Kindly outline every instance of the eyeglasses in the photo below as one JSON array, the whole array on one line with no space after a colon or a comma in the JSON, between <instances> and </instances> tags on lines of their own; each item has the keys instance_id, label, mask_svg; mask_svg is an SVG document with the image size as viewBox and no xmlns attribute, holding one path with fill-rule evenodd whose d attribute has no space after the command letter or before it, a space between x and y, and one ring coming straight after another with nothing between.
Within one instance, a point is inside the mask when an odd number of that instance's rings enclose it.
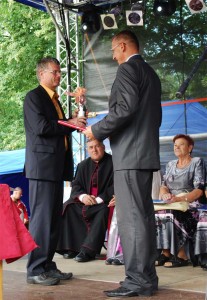
<instances>
[{"instance_id":1,"label":"eyeglasses","mask_svg":"<svg viewBox=\"0 0 207 300\"><path fill-rule=\"evenodd\" d=\"M44 70L46 71L53 74L55 76L59 74L60 76L62 72L57 70Z\"/></svg>"},{"instance_id":2,"label":"eyeglasses","mask_svg":"<svg viewBox=\"0 0 207 300\"><path fill-rule=\"evenodd\" d=\"M114 51L114 49L115 49L122 43L118 43L118 44L114 46L114 47L109 50Z\"/></svg>"},{"instance_id":3,"label":"eyeglasses","mask_svg":"<svg viewBox=\"0 0 207 300\"><path fill-rule=\"evenodd\" d=\"M122 43L126 45L126 43L122 42L121 42L117 44L112 48L109 50L114 51L121 43L122 45Z\"/></svg>"}]
</instances>

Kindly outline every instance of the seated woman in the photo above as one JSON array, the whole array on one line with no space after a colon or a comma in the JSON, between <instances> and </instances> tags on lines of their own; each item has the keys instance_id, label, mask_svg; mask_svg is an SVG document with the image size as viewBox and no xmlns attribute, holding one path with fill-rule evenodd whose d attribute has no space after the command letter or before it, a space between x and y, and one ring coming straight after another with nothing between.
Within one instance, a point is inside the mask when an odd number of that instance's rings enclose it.
<instances>
[{"instance_id":1,"label":"seated woman","mask_svg":"<svg viewBox=\"0 0 207 300\"><path fill-rule=\"evenodd\" d=\"M110 224L107 247L107 258L105 262L108 265L123 265L124 261L120 237L118 233L118 229L116 213L115 202L115 197L113 197L108 206L110 207L114 207L113 213ZM161 175L160 171L158 171L153 173L152 192L152 199L158 200L159 196L159 192L161 183Z\"/></svg>"},{"instance_id":2,"label":"seated woman","mask_svg":"<svg viewBox=\"0 0 207 300\"><path fill-rule=\"evenodd\" d=\"M186 211L173 210L159 211L156 215L157 241L157 247L161 253L156 262L156 266L175 267L179 267L188 265L190 256L192 263L194 258L194 252L193 245L199 214L197 208L199 205L199 201L204 193L205 179L206 173L204 161L198 157L192 157L191 155L194 145L194 141L189 135L180 134L175 136L173 140L174 144L174 153L178 159L170 161L167 165L160 190L160 195L161 199L168 203L179 202L188 202L190 208Z\"/></svg>"}]
</instances>

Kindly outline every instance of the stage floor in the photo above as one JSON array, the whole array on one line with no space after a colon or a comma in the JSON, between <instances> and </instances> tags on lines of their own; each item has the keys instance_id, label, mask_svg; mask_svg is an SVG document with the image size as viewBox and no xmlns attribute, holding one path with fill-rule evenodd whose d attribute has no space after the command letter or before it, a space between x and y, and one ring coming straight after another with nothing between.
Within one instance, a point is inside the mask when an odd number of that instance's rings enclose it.
<instances>
[{"instance_id":1,"label":"stage floor","mask_svg":"<svg viewBox=\"0 0 207 300\"><path fill-rule=\"evenodd\" d=\"M10 264L3 263L3 300L12 300L16 299L25 300L81 300L110 299L104 295L103 291L119 287L119 281L124 279L124 266L119 266L105 265L104 258L105 254L104 249L101 258L94 261L83 263L76 263L73 259L66 260L60 255L55 255L55 260L59 269L65 272L73 272L74 278L68 281L62 281L59 285L50 287L37 285L30 285L26 283L26 270L27 256ZM159 278L159 291L153 296L147 299L161 300L167 299L170 300L205 300L205 295L207 287L207 272L198 267L187 266L185 267L171 269L162 267L157 267L157 271ZM139 300L146 299L142 297L138 297Z\"/></svg>"}]
</instances>

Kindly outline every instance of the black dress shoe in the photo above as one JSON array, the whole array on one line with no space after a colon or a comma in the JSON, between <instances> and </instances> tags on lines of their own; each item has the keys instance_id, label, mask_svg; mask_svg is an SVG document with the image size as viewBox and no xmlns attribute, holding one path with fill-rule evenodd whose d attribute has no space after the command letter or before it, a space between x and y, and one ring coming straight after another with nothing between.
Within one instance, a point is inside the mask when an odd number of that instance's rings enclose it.
<instances>
[{"instance_id":1,"label":"black dress shoe","mask_svg":"<svg viewBox=\"0 0 207 300\"><path fill-rule=\"evenodd\" d=\"M58 278L52 278L47 275L47 273L42 273L42 274L35 276L28 276L27 279L27 283L32 284L38 284L46 286L49 286L58 284L60 281L60 279Z\"/></svg>"},{"instance_id":2,"label":"black dress shoe","mask_svg":"<svg viewBox=\"0 0 207 300\"><path fill-rule=\"evenodd\" d=\"M112 265L124 265L124 262L120 260L115 258L112 262Z\"/></svg>"},{"instance_id":3,"label":"black dress shoe","mask_svg":"<svg viewBox=\"0 0 207 300\"><path fill-rule=\"evenodd\" d=\"M152 283L152 288L153 292L159 291L158 290L158 280L155 281L157 282ZM124 282L125 281L120 281L119 283L121 286Z\"/></svg>"},{"instance_id":4,"label":"black dress shoe","mask_svg":"<svg viewBox=\"0 0 207 300\"><path fill-rule=\"evenodd\" d=\"M73 274L71 273L64 273L57 269L53 270L51 270L46 273L48 276L48 277L52 278L56 278L60 280L68 280L72 278L73 276Z\"/></svg>"},{"instance_id":5,"label":"black dress shoe","mask_svg":"<svg viewBox=\"0 0 207 300\"><path fill-rule=\"evenodd\" d=\"M63 254L63 258L67 259L71 259L77 256L78 252L68 251L67 253Z\"/></svg>"},{"instance_id":6,"label":"black dress shoe","mask_svg":"<svg viewBox=\"0 0 207 300\"><path fill-rule=\"evenodd\" d=\"M201 267L204 271L207 271L207 264L202 264Z\"/></svg>"},{"instance_id":7,"label":"black dress shoe","mask_svg":"<svg viewBox=\"0 0 207 300\"><path fill-rule=\"evenodd\" d=\"M111 265L114 259L113 258L109 258L105 260L105 264L107 265Z\"/></svg>"},{"instance_id":8,"label":"black dress shoe","mask_svg":"<svg viewBox=\"0 0 207 300\"><path fill-rule=\"evenodd\" d=\"M151 290L142 288L138 291L132 291L128 289L121 286L121 287L118 288L114 290L108 291L104 291L105 295L109 297L128 297L145 296L152 296L152 292Z\"/></svg>"},{"instance_id":9,"label":"black dress shoe","mask_svg":"<svg viewBox=\"0 0 207 300\"><path fill-rule=\"evenodd\" d=\"M80 262L87 262L95 259L95 257L92 257L87 254L88 253L80 252L74 259L75 261Z\"/></svg>"}]
</instances>

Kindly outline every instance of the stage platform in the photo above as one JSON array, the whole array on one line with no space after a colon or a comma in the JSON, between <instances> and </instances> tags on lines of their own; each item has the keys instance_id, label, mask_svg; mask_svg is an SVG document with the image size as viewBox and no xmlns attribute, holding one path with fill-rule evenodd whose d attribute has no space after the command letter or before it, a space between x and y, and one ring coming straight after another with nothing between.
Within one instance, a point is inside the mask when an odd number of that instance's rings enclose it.
<instances>
[{"instance_id":1,"label":"stage platform","mask_svg":"<svg viewBox=\"0 0 207 300\"><path fill-rule=\"evenodd\" d=\"M99 258L93 261L85 263L80 263L76 262L72 259L65 259L60 255L55 255L55 260L59 269L64 272L73 272L74 278L68 281L61 281L60 285L48 287L37 285L30 285L26 283L26 269L27 257L24 257L17 261L10 264L3 262L3 300L16 300L14 299L24 300L96 300L111 299L104 295L103 291L119 287L119 281L123 280L124 276L124 266L105 265L104 259L105 255L104 250ZM157 267L157 271L159 278L159 290L154 296L146 299L161 300L206 300L205 295L207 288L207 271L203 271L200 267L186 266L188 267L174 268L171 269L162 267ZM132 298L141 300L147 298L139 297ZM115 299L124 299L123 298L113 298Z\"/></svg>"}]
</instances>

